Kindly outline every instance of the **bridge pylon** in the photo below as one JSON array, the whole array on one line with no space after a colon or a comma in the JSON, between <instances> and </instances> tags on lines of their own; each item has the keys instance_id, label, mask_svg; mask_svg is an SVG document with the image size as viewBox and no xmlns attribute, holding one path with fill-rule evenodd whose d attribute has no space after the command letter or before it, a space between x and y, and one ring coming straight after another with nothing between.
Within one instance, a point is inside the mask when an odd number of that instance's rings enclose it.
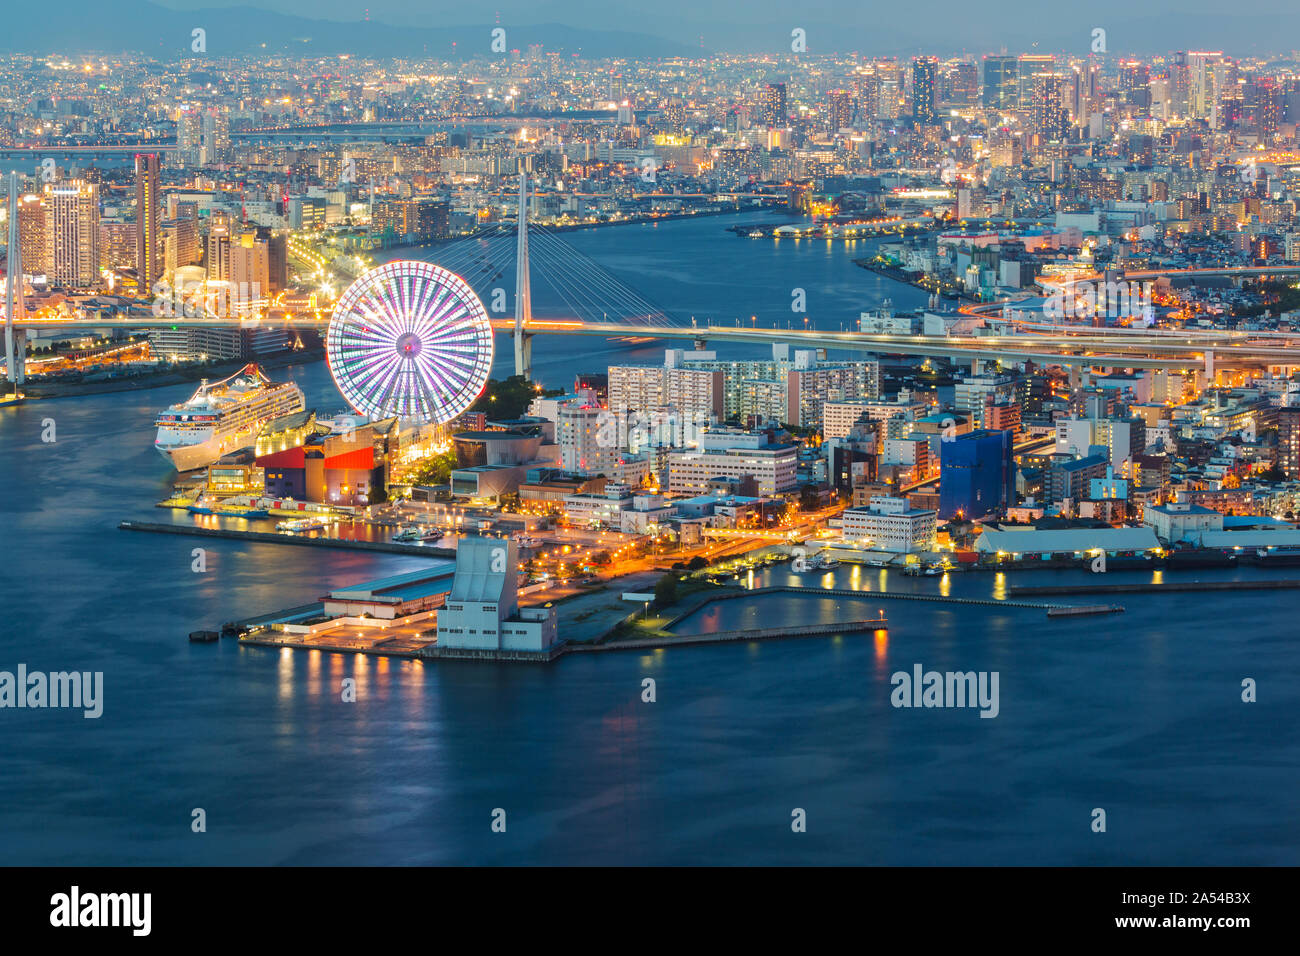
<instances>
[{"instance_id":1,"label":"bridge pylon","mask_svg":"<svg viewBox=\"0 0 1300 956\"><path fill-rule=\"evenodd\" d=\"M18 208L18 173L11 172L9 180L9 222L6 273L5 308L5 348L7 379L14 387L15 393L25 381L26 329L15 327L15 322L23 317L25 305L22 287L22 270Z\"/></svg>"},{"instance_id":2,"label":"bridge pylon","mask_svg":"<svg viewBox=\"0 0 1300 956\"><path fill-rule=\"evenodd\" d=\"M531 320L531 301L527 219L527 189L528 175L526 169L521 169L520 174L517 220L516 282L514 344L515 374L532 381L532 362L531 358L532 334L526 330Z\"/></svg>"}]
</instances>

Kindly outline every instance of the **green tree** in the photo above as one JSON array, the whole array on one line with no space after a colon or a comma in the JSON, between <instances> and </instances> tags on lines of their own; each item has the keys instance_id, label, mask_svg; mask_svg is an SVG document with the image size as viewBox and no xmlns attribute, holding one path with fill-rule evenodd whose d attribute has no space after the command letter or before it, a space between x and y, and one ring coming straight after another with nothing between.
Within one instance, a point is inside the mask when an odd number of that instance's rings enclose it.
<instances>
[{"instance_id":1,"label":"green tree","mask_svg":"<svg viewBox=\"0 0 1300 956\"><path fill-rule=\"evenodd\" d=\"M678 583L677 575L670 571L662 576L657 582L654 589L655 598L654 602L657 607L665 607L675 603L677 599Z\"/></svg>"},{"instance_id":2,"label":"green tree","mask_svg":"<svg viewBox=\"0 0 1300 956\"><path fill-rule=\"evenodd\" d=\"M533 399L540 396L547 397L563 394L564 389L548 390L539 390L537 386L522 376L513 375L503 380L490 379L483 392L471 407L470 411L485 413L490 419L505 420L515 419L524 415Z\"/></svg>"}]
</instances>

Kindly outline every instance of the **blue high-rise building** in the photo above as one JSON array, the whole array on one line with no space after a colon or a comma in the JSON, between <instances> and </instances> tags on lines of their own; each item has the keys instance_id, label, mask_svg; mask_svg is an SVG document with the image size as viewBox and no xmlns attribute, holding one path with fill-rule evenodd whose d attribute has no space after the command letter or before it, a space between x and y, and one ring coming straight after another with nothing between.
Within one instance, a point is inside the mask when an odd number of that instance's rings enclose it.
<instances>
[{"instance_id":1,"label":"blue high-rise building","mask_svg":"<svg viewBox=\"0 0 1300 956\"><path fill-rule=\"evenodd\" d=\"M983 429L956 436L953 440L940 442L940 461L939 518L946 520L954 517L977 518L1002 510L1014 503L1015 469L1013 454L1014 435L1011 431Z\"/></svg>"}]
</instances>

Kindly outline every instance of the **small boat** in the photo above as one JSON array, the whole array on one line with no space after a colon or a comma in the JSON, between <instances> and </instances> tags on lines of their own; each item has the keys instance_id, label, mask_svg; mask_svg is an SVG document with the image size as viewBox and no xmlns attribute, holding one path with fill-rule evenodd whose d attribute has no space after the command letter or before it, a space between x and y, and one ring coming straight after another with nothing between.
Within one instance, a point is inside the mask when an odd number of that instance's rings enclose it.
<instances>
[{"instance_id":1,"label":"small boat","mask_svg":"<svg viewBox=\"0 0 1300 956\"><path fill-rule=\"evenodd\" d=\"M209 643L217 641L220 636L219 632L207 630L193 631L188 636L190 642L199 643Z\"/></svg>"},{"instance_id":2,"label":"small boat","mask_svg":"<svg viewBox=\"0 0 1300 956\"><path fill-rule=\"evenodd\" d=\"M927 576L936 576L943 573L942 569L934 566L926 567L924 574Z\"/></svg>"},{"instance_id":3,"label":"small boat","mask_svg":"<svg viewBox=\"0 0 1300 956\"><path fill-rule=\"evenodd\" d=\"M400 530L392 535L391 538L394 542L413 542L423 540L427 533L422 529L415 527L409 527Z\"/></svg>"},{"instance_id":4,"label":"small boat","mask_svg":"<svg viewBox=\"0 0 1300 956\"><path fill-rule=\"evenodd\" d=\"M214 513L213 509L205 506L191 505L186 509L189 513L197 515L213 515Z\"/></svg>"},{"instance_id":5,"label":"small boat","mask_svg":"<svg viewBox=\"0 0 1300 956\"><path fill-rule=\"evenodd\" d=\"M764 234L761 230L755 229L748 233L749 238L763 238Z\"/></svg>"},{"instance_id":6,"label":"small boat","mask_svg":"<svg viewBox=\"0 0 1300 956\"><path fill-rule=\"evenodd\" d=\"M222 517L245 518L268 518L270 515L267 509L251 508L249 509L218 509L208 512Z\"/></svg>"},{"instance_id":7,"label":"small boat","mask_svg":"<svg viewBox=\"0 0 1300 956\"><path fill-rule=\"evenodd\" d=\"M327 528L331 522L319 517L306 517L288 520L277 523L277 530L296 533Z\"/></svg>"}]
</instances>

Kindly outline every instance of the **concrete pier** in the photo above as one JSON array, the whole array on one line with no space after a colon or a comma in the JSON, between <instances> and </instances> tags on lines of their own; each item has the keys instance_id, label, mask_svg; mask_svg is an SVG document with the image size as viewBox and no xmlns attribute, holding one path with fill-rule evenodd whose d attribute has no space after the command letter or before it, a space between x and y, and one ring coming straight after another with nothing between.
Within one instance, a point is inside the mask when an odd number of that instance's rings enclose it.
<instances>
[{"instance_id":1,"label":"concrete pier","mask_svg":"<svg viewBox=\"0 0 1300 956\"><path fill-rule=\"evenodd\" d=\"M121 521L118 526L120 530L126 530L280 544L423 556L434 558L454 558L456 550L395 542L375 542L347 540L327 537L309 537L279 532L264 532L135 521Z\"/></svg>"}]
</instances>

